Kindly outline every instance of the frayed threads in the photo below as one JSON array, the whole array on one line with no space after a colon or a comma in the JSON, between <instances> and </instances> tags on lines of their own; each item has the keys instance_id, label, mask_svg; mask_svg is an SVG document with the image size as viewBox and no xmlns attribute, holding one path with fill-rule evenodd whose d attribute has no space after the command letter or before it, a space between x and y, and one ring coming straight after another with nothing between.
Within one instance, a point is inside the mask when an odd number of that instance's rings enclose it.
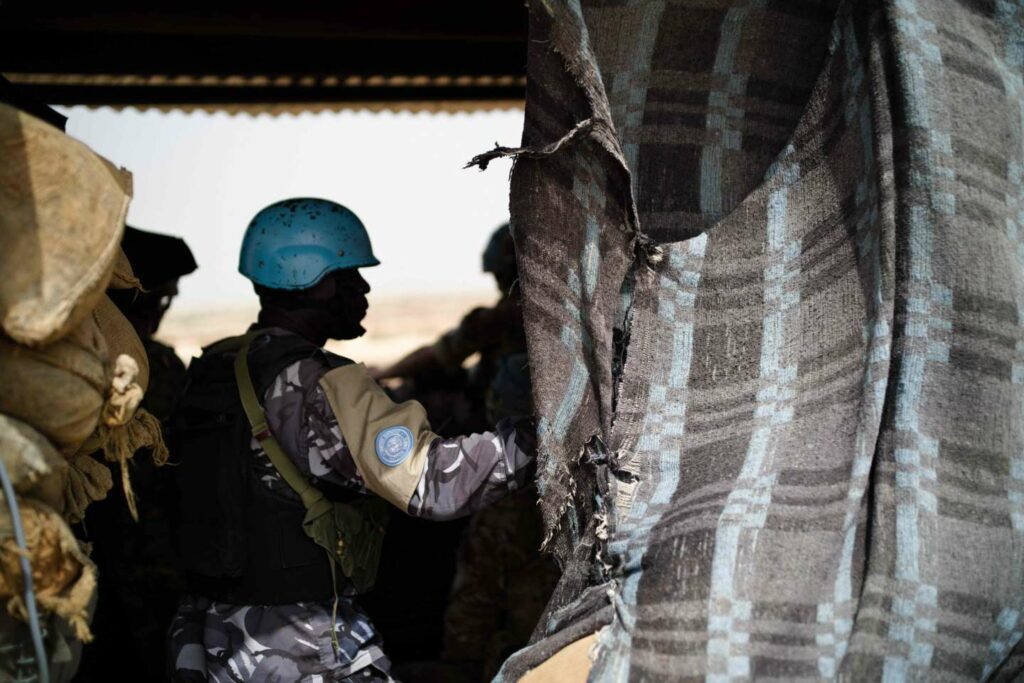
<instances>
[{"instance_id":1,"label":"frayed threads","mask_svg":"<svg viewBox=\"0 0 1024 683\"><path fill-rule=\"evenodd\" d=\"M133 519L138 521L137 505L130 481L128 465L130 460L139 449L150 448L154 465L161 466L169 460L169 452L164 442L159 421L144 409L139 409L127 424L108 429L100 427L100 444L106 460L120 464L122 486L130 513Z\"/></svg>"},{"instance_id":2,"label":"frayed threads","mask_svg":"<svg viewBox=\"0 0 1024 683\"><path fill-rule=\"evenodd\" d=\"M561 530L563 521L567 512L573 505L573 501L576 489L576 481L570 474L568 482L568 487L569 491L565 496L562 503L557 510L555 516L556 521L552 528L548 530L541 542L540 549L543 552L548 552L550 544L553 540L556 534Z\"/></svg>"},{"instance_id":3,"label":"frayed threads","mask_svg":"<svg viewBox=\"0 0 1024 683\"><path fill-rule=\"evenodd\" d=\"M138 408L126 423L111 427L102 423L93 436L82 445L76 455L87 456L101 450L106 461L119 464L121 469L121 483L130 514L137 522L138 516L136 501L130 480L128 465L131 459L139 449L150 449L153 462L158 466L164 465L169 458L169 453L164 441L160 423L154 416L144 409ZM105 496L107 490L103 490L100 498ZM69 479L69 486L74 481Z\"/></svg>"},{"instance_id":4,"label":"frayed threads","mask_svg":"<svg viewBox=\"0 0 1024 683\"><path fill-rule=\"evenodd\" d=\"M655 270L664 262L665 254L664 248L660 245L641 233L637 232L634 244L634 258L638 263L642 263L650 269Z\"/></svg>"},{"instance_id":5,"label":"frayed threads","mask_svg":"<svg viewBox=\"0 0 1024 683\"><path fill-rule=\"evenodd\" d=\"M489 163L495 159L507 157L517 157L538 158L552 155L584 133L590 132L596 123L592 117L578 123L560 139L548 145L537 147L522 147L514 148L501 146L496 143L495 148L487 152L474 156L463 168L468 168L476 166L482 171L486 170Z\"/></svg>"}]
</instances>

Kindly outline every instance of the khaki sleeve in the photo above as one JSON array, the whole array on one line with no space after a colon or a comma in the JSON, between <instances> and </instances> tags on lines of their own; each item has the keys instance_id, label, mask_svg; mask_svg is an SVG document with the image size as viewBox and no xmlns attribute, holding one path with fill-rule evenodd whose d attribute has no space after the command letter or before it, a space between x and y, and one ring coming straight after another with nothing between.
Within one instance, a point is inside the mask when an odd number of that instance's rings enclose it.
<instances>
[{"instance_id":1,"label":"khaki sleeve","mask_svg":"<svg viewBox=\"0 0 1024 683\"><path fill-rule=\"evenodd\" d=\"M416 400L398 404L394 403L367 373L364 364L351 364L328 371L319 381L334 414L353 459L366 487L405 512L427 464L427 453L432 442L438 438L431 430L424 408Z\"/></svg>"}]
</instances>

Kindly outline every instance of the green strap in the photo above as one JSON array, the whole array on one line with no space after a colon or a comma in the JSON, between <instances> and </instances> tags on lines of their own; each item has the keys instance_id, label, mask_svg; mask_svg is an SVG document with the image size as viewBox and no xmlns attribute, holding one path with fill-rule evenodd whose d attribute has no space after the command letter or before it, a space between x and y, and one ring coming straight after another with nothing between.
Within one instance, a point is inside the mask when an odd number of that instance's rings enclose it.
<instances>
[{"instance_id":1,"label":"green strap","mask_svg":"<svg viewBox=\"0 0 1024 683\"><path fill-rule=\"evenodd\" d=\"M241 339L242 345L237 354L234 363L234 371L240 398L254 437L256 438L278 472L287 483L300 497L307 511L318 510L315 514L330 511L332 506L321 491L308 480L285 453L271 431L267 423L265 413L255 391L248 363L248 354L250 346L257 333L249 333ZM325 547L329 561L334 597L332 612L332 643L335 653L340 649L336 628L338 600L335 556Z\"/></svg>"},{"instance_id":2,"label":"green strap","mask_svg":"<svg viewBox=\"0 0 1024 683\"><path fill-rule=\"evenodd\" d=\"M249 370L248 359L249 347L256 335L252 333L243 337L243 344L234 361L234 371L241 401L251 428L252 433L268 456L274 466L286 482L300 497L305 507L310 509L326 500L324 494L303 476L294 463L285 453L268 426L264 411L255 391Z\"/></svg>"}]
</instances>

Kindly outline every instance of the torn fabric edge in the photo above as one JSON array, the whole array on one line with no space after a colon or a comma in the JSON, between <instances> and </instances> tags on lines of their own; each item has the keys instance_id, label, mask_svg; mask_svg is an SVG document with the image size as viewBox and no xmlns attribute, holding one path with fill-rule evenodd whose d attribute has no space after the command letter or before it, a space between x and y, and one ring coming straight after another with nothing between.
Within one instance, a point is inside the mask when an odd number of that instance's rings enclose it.
<instances>
[{"instance_id":1,"label":"torn fabric edge","mask_svg":"<svg viewBox=\"0 0 1024 683\"><path fill-rule=\"evenodd\" d=\"M579 0L563 4L539 0L531 4L530 74L563 85L567 99L582 95L587 111L564 133L550 142L527 144L532 118L538 106L528 98L523 147L499 147L476 156L467 165L485 169L492 159L513 157L510 211L520 264L524 313L534 378L534 392L538 415L538 475L546 548L552 551L565 573L529 646L509 660L497 680L514 680L573 639L613 623L617 590L605 547L615 508L608 480L613 476L635 481L635 472L616 472L618 458L607 454L602 445L611 441L615 387L614 360L626 352L624 336L616 346L614 328L624 325L623 290L638 263L655 270L663 251L641 233L631 174L616 133L604 88L590 44ZM556 617L561 610L574 605L591 616L578 615L570 622Z\"/></svg>"}]
</instances>

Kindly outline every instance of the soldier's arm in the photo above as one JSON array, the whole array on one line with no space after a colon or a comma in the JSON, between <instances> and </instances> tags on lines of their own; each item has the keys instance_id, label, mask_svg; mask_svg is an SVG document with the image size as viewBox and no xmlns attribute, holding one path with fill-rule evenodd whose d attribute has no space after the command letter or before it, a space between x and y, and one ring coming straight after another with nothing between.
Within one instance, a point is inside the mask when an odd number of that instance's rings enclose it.
<instances>
[{"instance_id":1,"label":"soldier's arm","mask_svg":"<svg viewBox=\"0 0 1024 683\"><path fill-rule=\"evenodd\" d=\"M523 486L531 474L535 450L532 424L527 420L502 420L494 431L443 440L431 431L423 407L416 401L395 404L369 376L362 365L350 365L328 371L319 383L347 445L345 453L353 462L363 485L409 514L437 520L450 519L470 514Z\"/></svg>"},{"instance_id":2,"label":"soldier's arm","mask_svg":"<svg viewBox=\"0 0 1024 683\"><path fill-rule=\"evenodd\" d=\"M399 377L410 377L429 370L442 369L449 372L457 370L468 357L488 346L496 343L508 333L507 326L495 309L481 308L473 310L464 317L459 326L443 335L433 344L419 348L388 368L371 370L374 379L385 379Z\"/></svg>"},{"instance_id":3,"label":"soldier's arm","mask_svg":"<svg viewBox=\"0 0 1024 683\"><path fill-rule=\"evenodd\" d=\"M532 423L528 420L502 419L493 431L445 439L436 438L429 449L420 479L406 509L410 515L436 520L446 520L468 515L501 499L511 492L524 487L532 477L535 451Z\"/></svg>"},{"instance_id":4,"label":"soldier's arm","mask_svg":"<svg viewBox=\"0 0 1024 683\"><path fill-rule=\"evenodd\" d=\"M363 490L362 482L348 449L337 421L317 381L331 368L324 358L316 356L293 363L277 376L264 397L264 410L271 430L283 449L303 474L316 481L359 491ZM275 471L268 458L264 464L268 475L272 476Z\"/></svg>"}]
</instances>

